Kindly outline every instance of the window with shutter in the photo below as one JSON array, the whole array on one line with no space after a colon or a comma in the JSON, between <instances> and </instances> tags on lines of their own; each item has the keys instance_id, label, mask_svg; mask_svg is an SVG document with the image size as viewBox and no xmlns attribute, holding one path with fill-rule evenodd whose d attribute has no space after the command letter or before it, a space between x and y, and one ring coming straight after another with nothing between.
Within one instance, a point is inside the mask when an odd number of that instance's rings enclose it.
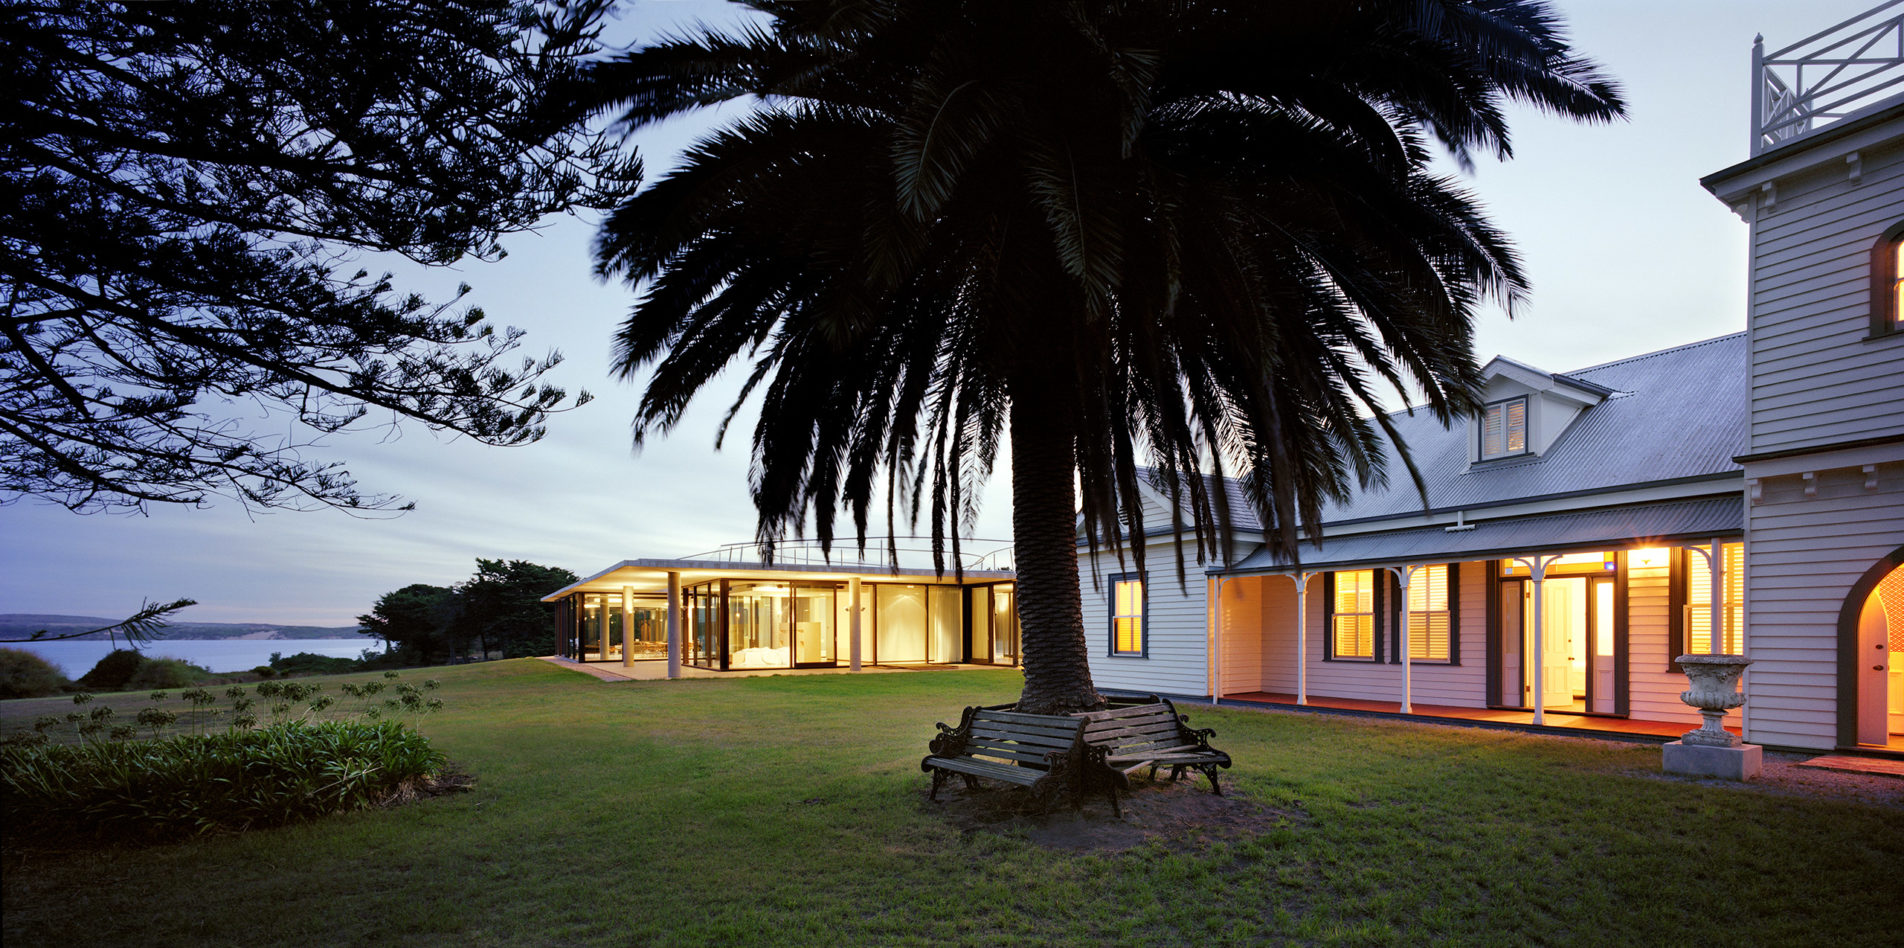
<instances>
[{"instance_id":1,"label":"window with shutter","mask_svg":"<svg viewBox=\"0 0 1904 948\"><path fill-rule=\"evenodd\" d=\"M1716 650L1711 631L1711 588L1710 575L1701 556L1693 553L1688 556L1684 579L1686 591L1685 619L1687 654L1743 654L1743 564L1742 543L1722 544L1722 620L1724 624Z\"/></svg>"},{"instance_id":2,"label":"window with shutter","mask_svg":"<svg viewBox=\"0 0 1904 948\"><path fill-rule=\"evenodd\" d=\"M1409 652L1411 661L1446 662L1451 659L1451 636L1452 620L1448 592L1450 568L1446 565L1434 565L1418 569L1408 588L1408 622Z\"/></svg>"},{"instance_id":3,"label":"window with shutter","mask_svg":"<svg viewBox=\"0 0 1904 948\"><path fill-rule=\"evenodd\" d=\"M1481 425L1481 444L1480 457L1484 460L1527 453L1527 400L1525 396L1490 404L1485 408Z\"/></svg>"}]
</instances>

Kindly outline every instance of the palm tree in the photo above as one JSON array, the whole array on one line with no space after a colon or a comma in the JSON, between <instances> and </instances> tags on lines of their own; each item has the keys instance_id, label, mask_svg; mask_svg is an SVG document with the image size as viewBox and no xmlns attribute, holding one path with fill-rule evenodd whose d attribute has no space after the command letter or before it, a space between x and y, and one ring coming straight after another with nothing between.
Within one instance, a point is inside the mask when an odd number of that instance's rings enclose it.
<instances>
[{"instance_id":1,"label":"palm tree","mask_svg":"<svg viewBox=\"0 0 1904 948\"><path fill-rule=\"evenodd\" d=\"M617 209L600 230L598 271L646 288L618 335L617 364L625 378L652 371L635 421L636 441L671 429L694 393L735 359L753 360L742 402L759 392L751 485L764 545L806 523L829 545L843 507L862 547L877 497L888 518L929 516L936 546L952 545L1008 431L1025 684L1020 708L1051 712L1096 706L1079 606L1078 535L1143 560L1140 463L1187 516L1197 561L1216 554L1229 539L1227 477L1234 477L1280 553L1292 558L1326 502L1384 478L1382 390L1421 392L1423 408L1447 424L1473 409L1479 378L1471 347L1473 313L1484 299L1516 300L1526 286L1512 249L1466 192L1429 169L1437 145L1464 163L1473 149L1508 156L1507 99L1588 121L1621 115L1618 90L1570 49L1546 4L1524 0L1366 0L1354 3L1220 3L1195 0L805 0L751 3L770 23L664 41L599 66L583 99L635 129L729 101L753 107L697 142L675 171Z\"/></svg>"}]
</instances>

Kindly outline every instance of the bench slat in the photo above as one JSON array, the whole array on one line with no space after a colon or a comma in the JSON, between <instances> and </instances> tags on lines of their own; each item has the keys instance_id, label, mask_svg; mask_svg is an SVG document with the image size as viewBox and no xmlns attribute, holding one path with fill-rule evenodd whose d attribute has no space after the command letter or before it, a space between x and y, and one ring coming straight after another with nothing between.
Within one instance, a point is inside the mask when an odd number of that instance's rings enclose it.
<instances>
[{"instance_id":1,"label":"bench slat","mask_svg":"<svg viewBox=\"0 0 1904 948\"><path fill-rule=\"evenodd\" d=\"M1053 727L1075 733L1082 728L1083 720L1066 716L1036 715L1013 712L988 710L978 712L974 717L974 721L989 719L1026 724Z\"/></svg>"},{"instance_id":2,"label":"bench slat","mask_svg":"<svg viewBox=\"0 0 1904 948\"><path fill-rule=\"evenodd\" d=\"M1051 737L1051 735L1029 735L1023 731L1004 731L995 727L978 727L974 724L970 737L981 737L987 741L1011 741L1043 748L1067 748L1078 741L1078 734L1067 737Z\"/></svg>"},{"instance_id":3,"label":"bench slat","mask_svg":"<svg viewBox=\"0 0 1904 948\"><path fill-rule=\"evenodd\" d=\"M1173 750L1204 750L1197 744L1187 744L1181 741L1151 741L1144 744L1128 744L1119 748L1106 748L1103 755L1109 758L1138 758L1147 754L1164 754Z\"/></svg>"},{"instance_id":4,"label":"bench slat","mask_svg":"<svg viewBox=\"0 0 1904 948\"><path fill-rule=\"evenodd\" d=\"M972 734L982 734L1008 739L1047 744L1051 746L1069 746L1077 740L1077 732L1055 733L1046 729L1028 728L1020 726L1002 726L997 724L982 722L973 722Z\"/></svg>"},{"instance_id":5,"label":"bench slat","mask_svg":"<svg viewBox=\"0 0 1904 948\"><path fill-rule=\"evenodd\" d=\"M967 758L951 758L931 757L925 762L933 768L995 779L1028 787L1047 776L1045 772L1031 769L992 764Z\"/></svg>"},{"instance_id":6,"label":"bench slat","mask_svg":"<svg viewBox=\"0 0 1904 948\"><path fill-rule=\"evenodd\" d=\"M1159 722L1137 726L1101 729L1094 731L1088 729L1085 733L1087 741L1093 743L1102 743L1108 740L1114 740L1129 737L1178 733L1182 729L1173 722Z\"/></svg>"},{"instance_id":7,"label":"bench slat","mask_svg":"<svg viewBox=\"0 0 1904 948\"><path fill-rule=\"evenodd\" d=\"M974 742L967 745L964 755L994 757L1023 762L1041 769L1046 769L1047 752L1043 751L1019 749L1008 745L989 746Z\"/></svg>"},{"instance_id":8,"label":"bench slat","mask_svg":"<svg viewBox=\"0 0 1904 948\"><path fill-rule=\"evenodd\" d=\"M1089 712L1079 715L1089 721L1103 720L1145 716L1157 714L1170 714L1169 708L1155 704L1141 704L1130 706L1114 708L1101 711Z\"/></svg>"}]
</instances>

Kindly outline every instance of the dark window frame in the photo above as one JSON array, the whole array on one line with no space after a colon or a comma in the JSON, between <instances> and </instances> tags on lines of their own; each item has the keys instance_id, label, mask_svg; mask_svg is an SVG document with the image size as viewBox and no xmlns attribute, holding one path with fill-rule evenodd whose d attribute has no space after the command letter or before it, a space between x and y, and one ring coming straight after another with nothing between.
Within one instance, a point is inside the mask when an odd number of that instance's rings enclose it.
<instances>
[{"instance_id":1,"label":"dark window frame","mask_svg":"<svg viewBox=\"0 0 1904 948\"><path fill-rule=\"evenodd\" d=\"M1447 566L1447 596L1449 619L1449 657L1445 659L1417 658L1410 660L1410 665L1460 666L1460 562L1424 564L1425 566ZM1387 616L1390 620L1390 664L1401 664L1400 616L1406 605L1400 593L1398 581L1390 574L1386 586L1394 591L1393 602ZM1411 641L1414 632L1411 626Z\"/></svg>"},{"instance_id":2,"label":"dark window frame","mask_svg":"<svg viewBox=\"0 0 1904 948\"><path fill-rule=\"evenodd\" d=\"M1709 584L1710 576L1703 556L1695 566L1687 547L1675 547L1669 561L1669 636L1668 671L1675 674L1684 673L1676 657L1689 653L1686 607L1690 600L1690 586L1695 570ZM1735 544L1739 545L1741 558L1743 558L1743 539L1723 539L1721 548L1727 550ZM1721 642L1725 639L1723 630L1709 630L1709 637Z\"/></svg>"},{"instance_id":3,"label":"dark window frame","mask_svg":"<svg viewBox=\"0 0 1904 948\"><path fill-rule=\"evenodd\" d=\"M1904 221L1900 221L1884 231L1872 248L1870 254L1870 287L1869 334L1867 342L1904 336L1904 314L1898 311L1896 287L1904 275L1898 271L1897 247L1904 243Z\"/></svg>"},{"instance_id":4,"label":"dark window frame","mask_svg":"<svg viewBox=\"0 0 1904 948\"><path fill-rule=\"evenodd\" d=\"M1392 574L1381 568L1333 570L1325 573L1324 592L1325 596L1324 625L1324 661L1363 664L1383 664L1385 660L1386 627L1383 621L1388 607L1384 593L1392 581ZM1390 578L1386 581L1374 581L1372 601L1371 656L1338 656L1334 652L1336 575L1341 572L1366 572Z\"/></svg>"},{"instance_id":5,"label":"dark window frame","mask_svg":"<svg viewBox=\"0 0 1904 948\"><path fill-rule=\"evenodd\" d=\"M1109 576L1107 586L1107 629L1109 637L1108 657L1134 659L1147 658L1150 639L1150 625L1148 617L1148 585L1146 573L1140 572L1127 572ZM1120 582L1136 582L1140 585L1139 649L1135 651L1120 651L1117 647L1117 590Z\"/></svg>"}]
</instances>

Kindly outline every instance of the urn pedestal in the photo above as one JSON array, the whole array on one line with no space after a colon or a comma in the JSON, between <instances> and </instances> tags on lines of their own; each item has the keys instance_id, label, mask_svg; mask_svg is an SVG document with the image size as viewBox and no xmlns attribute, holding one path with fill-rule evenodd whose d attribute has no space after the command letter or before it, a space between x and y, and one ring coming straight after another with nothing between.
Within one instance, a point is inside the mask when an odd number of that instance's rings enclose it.
<instances>
[{"instance_id":1,"label":"urn pedestal","mask_svg":"<svg viewBox=\"0 0 1904 948\"><path fill-rule=\"evenodd\" d=\"M1762 771L1762 749L1756 745L1743 744L1739 737L1724 729L1723 724L1727 711L1745 704L1745 696L1737 690L1738 679L1753 660L1737 655L1681 655L1677 660L1692 686L1681 694L1681 701L1701 711L1703 726L1683 735L1680 740L1666 744L1663 751L1664 770L1671 773L1737 780L1754 778Z\"/></svg>"}]
</instances>

